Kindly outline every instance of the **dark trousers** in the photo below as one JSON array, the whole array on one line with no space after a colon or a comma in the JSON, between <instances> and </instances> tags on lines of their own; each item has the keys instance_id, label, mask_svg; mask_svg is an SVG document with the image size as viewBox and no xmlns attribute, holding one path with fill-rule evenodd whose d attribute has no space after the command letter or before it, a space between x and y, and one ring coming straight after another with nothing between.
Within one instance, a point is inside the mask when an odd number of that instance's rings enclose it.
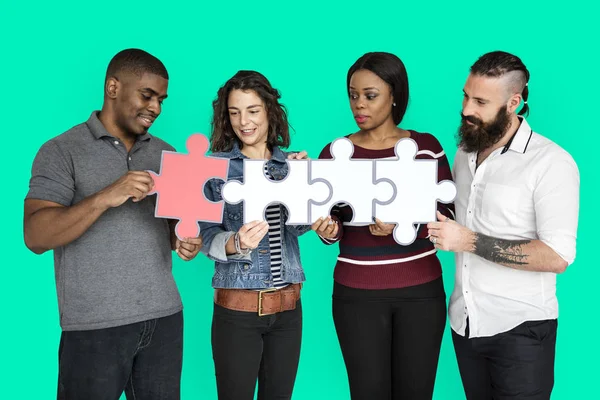
<instances>
[{"instance_id":1,"label":"dark trousers","mask_svg":"<svg viewBox=\"0 0 600 400\"><path fill-rule=\"evenodd\" d=\"M181 311L170 316L127 325L103 329L80 331L63 331L60 339L59 360L58 400L118 400L124 390L128 399L153 399L168 400L180 398L180 381L182 365L183 339L183 316Z\"/></svg>"},{"instance_id":2,"label":"dark trousers","mask_svg":"<svg viewBox=\"0 0 600 400\"><path fill-rule=\"evenodd\" d=\"M465 338L452 331L452 335L459 368L467 400L516 400L520 399L535 400L549 400L554 382L554 366L557 329L557 320L527 321L509 331L492 336L468 339L468 326Z\"/></svg>"},{"instance_id":3,"label":"dark trousers","mask_svg":"<svg viewBox=\"0 0 600 400\"><path fill-rule=\"evenodd\" d=\"M340 345L348 374L351 396L353 400L383 400L394 399L417 400L432 398L441 343L446 321L446 310L445 293L441 278L425 284L397 289L369 290L350 288L335 282L333 296L333 317Z\"/></svg>"},{"instance_id":4,"label":"dark trousers","mask_svg":"<svg viewBox=\"0 0 600 400\"><path fill-rule=\"evenodd\" d=\"M212 325L212 346L218 394L220 400L253 400L258 378L258 400L291 399L299 361L302 330L302 314L301 301L299 300L295 309L261 317L256 313L230 310L215 304Z\"/></svg>"}]
</instances>

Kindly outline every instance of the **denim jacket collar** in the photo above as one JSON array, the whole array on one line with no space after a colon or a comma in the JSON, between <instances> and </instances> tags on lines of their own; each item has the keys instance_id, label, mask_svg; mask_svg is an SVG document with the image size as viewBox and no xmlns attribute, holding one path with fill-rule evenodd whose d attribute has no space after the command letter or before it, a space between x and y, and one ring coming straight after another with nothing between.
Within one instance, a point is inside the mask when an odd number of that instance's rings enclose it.
<instances>
[{"instance_id":1,"label":"denim jacket collar","mask_svg":"<svg viewBox=\"0 0 600 400\"><path fill-rule=\"evenodd\" d=\"M241 151L237 142L234 142L233 146L231 150L226 152L221 152L213 154L213 156L222 158L235 159L247 159L248 157L244 155ZM277 146L274 146L272 153L272 157L271 159L282 163L286 162L287 157L283 151Z\"/></svg>"}]
</instances>

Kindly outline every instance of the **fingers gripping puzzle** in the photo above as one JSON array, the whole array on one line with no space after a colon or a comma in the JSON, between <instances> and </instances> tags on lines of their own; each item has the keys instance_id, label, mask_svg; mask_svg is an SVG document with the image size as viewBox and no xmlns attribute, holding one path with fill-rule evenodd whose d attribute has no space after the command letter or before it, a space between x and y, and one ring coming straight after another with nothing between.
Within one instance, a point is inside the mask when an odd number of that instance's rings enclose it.
<instances>
[{"instance_id":1,"label":"fingers gripping puzzle","mask_svg":"<svg viewBox=\"0 0 600 400\"><path fill-rule=\"evenodd\" d=\"M313 181L321 181L327 183L331 194L325 203L312 205L310 223L314 222L320 217L329 216L332 206L339 203L347 203L353 209L353 218L351 222L355 224L371 224L374 213L375 200L382 201L391 201L394 193L393 186L387 182L375 182L375 160L369 159L351 159L354 149L352 142L348 139L342 138L333 142L331 146L331 153L334 159L327 159L311 160L310 165L311 177Z\"/></svg>"},{"instance_id":2,"label":"fingers gripping puzzle","mask_svg":"<svg viewBox=\"0 0 600 400\"><path fill-rule=\"evenodd\" d=\"M309 177L309 160L288 160L288 174L282 181L271 181L264 174L264 160L253 160L245 159L244 164L244 184L237 181L231 181L225 184L222 191L223 198L226 202L233 203L244 201L244 223L264 219L264 212L269 204L276 202L284 204L288 210L289 216L287 223L293 225L309 223L310 219L309 207L311 201L326 201L329 195L329 189L326 183L322 182L311 183Z\"/></svg>"},{"instance_id":3,"label":"fingers gripping puzzle","mask_svg":"<svg viewBox=\"0 0 600 400\"><path fill-rule=\"evenodd\" d=\"M210 178L218 178L226 180L229 160L220 158L208 157L205 154L208 149L208 140L203 134L193 134L187 139L186 146L189 154L185 154L167 151L163 151L162 155L160 176L149 170L155 184L150 194L157 193L155 216L163 218L180 219L176 226L176 235L181 239L188 237L196 237L201 233L197 221L221 222L224 204L207 200L204 194L204 185Z\"/></svg>"},{"instance_id":4,"label":"fingers gripping puzzle","mask_svg":"<svg viewBox=\"0 0 600 400\"><path fill-rule=\"evenodd\" d=\"M384 222L397 224L393 233L395 241L400 244L407 245L415 241L417 233L414 224L431 222L436 220L437 201L448 203L452 202L456 195L456 187L452 181L443 181L438 184L437 173L437 161L430 159L415 159L418 149L416 142L409 138L398 141L395 147L396 160L388 160L376 161L376 181L388 181L393 185L395 193L392 200L375 206L375 215Z\"/></svg>"},{"instance_id":5,"label":"fingers gripping puzzle","mask_svg":"<svg viewBox=\"0 0 600 400\"><path fill-rule=\"evenodd\" d=\"M452 181L437 182L437 160L415 160L418 145L411 139L402 139L396 144L395 151L398 158L378 160L352 159L353 143L345 138L333 141L331 148L332 160L288 160L288 175L281 181L272 181L264 175L265 160L244 159L244 182L230 181L224 184L222 192L223 198L227 203L244 202L244 223L256 220L264 220L264 212L271 203L282 203L290 213L286 224L296 225L313 223L320 217L328 216L334 204L347 203L353 210L352 224L370 224L374 216L387 223L395 223L394 238L398 243L408 245L416 239L415 223L435 221L436 201L448 203L454 200L457 191ZM227 179L228 160L205 156L209 141L202 135L191 135L187 142L188 154L163 152L160 175L152 174L155 186L152 193L158 193L155 216L166 218L179 219L176 232L180 238L199 235L198 221L222 222L223 203L210 202L204 197L203 186L211 178Z\"/></svg>"}]
</instances>

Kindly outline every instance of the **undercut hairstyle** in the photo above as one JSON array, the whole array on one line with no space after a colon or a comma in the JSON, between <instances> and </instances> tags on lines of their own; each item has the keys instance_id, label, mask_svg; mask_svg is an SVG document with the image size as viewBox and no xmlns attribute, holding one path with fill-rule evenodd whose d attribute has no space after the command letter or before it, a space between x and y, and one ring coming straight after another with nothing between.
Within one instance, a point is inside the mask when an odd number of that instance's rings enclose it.
<instances>
[{"instance_id":1,"label":"undercut hairstyle","mask_svg":"<svg viewBox=\"0 0 600 400\"><path fill-rule=\"evenodd\" d=\"M367 70L372 72L389 85L393 97L393 101L396 105L392 107L392 114L393 120L396 125L400 124L406 112L409 99L409 88L407 72L404 64L396 55L385 52L369 52L360 57L349 69L347 75L347 90L349 94L350 81L353 74L360 70Z\"/></svg>"},{"instance_id":2,"label":"undercut hairstyle","mask_svg":"<svg viewBox=\"0 0 600 400\"><path fill-rule=\"evenodd\" d=\"M507 85L507 89L510 95L521 92L524 104L518 115L528 115L530 110L527 100L529 91L528 84L530 76L529 72L520 58L512 54L501 51L495 51L483 55L471 66L470 70L471 74L489 77L505 78Z\"/></svg>"},{"instance_id":3,"label":"undercut hairstyle","mask_svg":"<svg viewBox=\"0 0 600 400\"><path fill-rule=\"evenodd\" d=\"M273 88L265 76L256 71L240 70L218 90L217 96L213 103L212 131L210 140L212 152L230 151L235 143L241 148L243 144L238 138L232 128L229 115L228 102L229 95L233 90L252 91L263 101L267 115L268 126L267 145L272 152L274 146L285 148L289 147L290 143L289 123L285 106L278 101L281 97L279 90Z\"/></svg>"},{"instance_id":4,"label":"undercut hairstyle","mask_svg":"<svg viewBox=\"0 0 600 400\"><path fill-rule=\"evenodd\" d=\"M144 50L132 48L123 50L116 54L111 60L108 66L106 74L106 79L113 77L118 79L124 74L130 73L140 77L145 73L157 75L165 79L169 79L168 73L164 65L159 59L145 51Z\"/></svg>"}]
</instances>

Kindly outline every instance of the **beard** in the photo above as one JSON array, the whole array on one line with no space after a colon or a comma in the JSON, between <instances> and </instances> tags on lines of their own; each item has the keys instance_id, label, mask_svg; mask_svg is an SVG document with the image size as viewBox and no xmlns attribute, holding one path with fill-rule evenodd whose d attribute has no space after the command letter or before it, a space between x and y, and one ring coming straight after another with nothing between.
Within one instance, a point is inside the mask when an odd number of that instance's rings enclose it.
<instances>
[{"instance_id":1,"label":"beard","mask_svg":"<svg viewBox=\"0 0 600 400\"><path fill-rule=\"evenodd\" d=\"M511 124L510 116L507 112L507 106L503 106L499 110L497 114L493 120L489 122L485 122L473 116L465 116L461 113L462 120L457 134L458 146L468 153L482 151L496 144L502 138L509 128ZM474 125L469 125L467 121L471 122Z\"/></svg>"}]
</instances>

